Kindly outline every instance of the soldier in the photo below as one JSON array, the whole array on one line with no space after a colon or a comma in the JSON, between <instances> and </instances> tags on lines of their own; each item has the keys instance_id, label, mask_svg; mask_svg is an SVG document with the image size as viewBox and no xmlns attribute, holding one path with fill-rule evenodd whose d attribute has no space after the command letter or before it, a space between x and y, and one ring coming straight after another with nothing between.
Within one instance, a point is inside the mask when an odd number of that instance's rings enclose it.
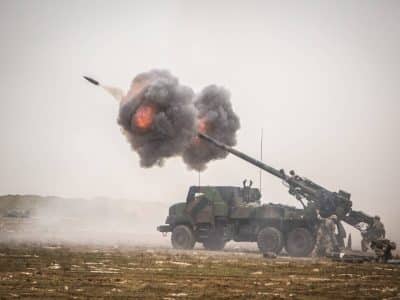
<instances>
[{"instance_id":1,"label":"soldier","mask_svg":"<svg viewBox=\"0 0 400 300\"><path fill-rule=\"evenodd\" d=\"M362 251L367 251L371 242L375 240L382 239L386 238L385 237L385 229L383 224L380 220L380 216L375 216L373 219L372 223L368 229L366 231L362 232L362 239L361 243Z\"/></svg>"},{"instance_id":2,"label":"soldier","mask_svg":"<svg viewBox=\"0 0 400 300\"><path fill-rule=\"evenodd\" d=\"M391 251L396 249L396 244L388 239L382 239L384 238L380 239L374 240L371 243L371 249L375 251L377 262L379 262L386 263L388 260L393 258Z\"/></svg>"},{"instance_id":3,"label":"soldier","mask_svg":"<svg viewBox=\"0 0 400 300\"><path fill-rule=\"evenodd\" d=\"M322 219L318 230L316 244L316 256L325 256L330 255L337 250L338 246L335 233L336 223L337 219L336 215L333 215L328 218Z\"/></svg>"}]
</instances>

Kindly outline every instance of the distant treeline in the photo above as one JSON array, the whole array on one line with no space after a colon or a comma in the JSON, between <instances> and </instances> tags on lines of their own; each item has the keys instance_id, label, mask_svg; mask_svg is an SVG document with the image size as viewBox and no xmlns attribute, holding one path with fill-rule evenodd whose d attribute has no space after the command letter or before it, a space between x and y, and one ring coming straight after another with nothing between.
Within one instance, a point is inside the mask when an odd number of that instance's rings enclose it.
<instances>
[{"instance_id":1,"label":"distant treeline","mask_svg":"<svg viewBox=\"0 0 400 300\"><path fill-rule=\"evenodd\" d=\"M29 212L29 216L38 216L38 215L75 217L79 216L118 217L125 215L130 217L136 217L141 219L145 219L151 216L157 216L159 222L163 222L168 208L168 203L164 203L148 201L139 201L124 199L116 199L101 197L91 199L77 198L66 198L54 196L26 195L4 195L0 197L0 216L4 216L11 212Z\"/></svg>"},{"instance_id":2,"label":"distant treeline","mask_svg":"<svg viewBox=\"0 0 400 300\"><path fill-rule=\"evenodd\" d=\"M45 206L50 203L60 202L60 203L64 202L69 199L59 197L51 196L27 195L4 195L0 197L0 211L6 211L12 209L34 210L40 207Z\"/></svg>"}]
</instances>

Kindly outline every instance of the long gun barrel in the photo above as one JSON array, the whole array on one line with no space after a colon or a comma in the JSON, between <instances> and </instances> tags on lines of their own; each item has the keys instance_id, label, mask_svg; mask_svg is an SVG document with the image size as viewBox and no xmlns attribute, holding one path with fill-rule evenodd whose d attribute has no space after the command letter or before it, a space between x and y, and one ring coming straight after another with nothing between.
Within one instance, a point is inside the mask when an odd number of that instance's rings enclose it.
<instances>
[{"instance_id":1,"label":"long gun barrel","mask_svg":"<svg viewBox=\"0 0 400 300\"><path fill-rule=\"evenodd\" d=\"M350 200L350 194L343 191L336 192L332 192L312 181L306 178L297 175L293 170L286 174L283 169L279 170L267 165L262 162L247 155L226 145L203 133L198 133L199 138L248 162L277 177L283 180L289 188L289 194L293 195L305 207L303 200L304 198L315 206L320 212L321 216L326 217L335 214L342 219L351 211L352 202Z\"/></svg>"},{"instance_id":2,"label":"long gun barrel","mask_svg":"<svg viewBox=\"0 0 400 300\"><path fill-rule=\"evenodd\" d=\"M278 170L272 167L267 165L262 162L251 157L222 143L214 139L207 135L202 133L198 133L198 136L202 139L214 145L219 148L224 150L250 163L277 177L283 180L287 180L287 177L283 171L284 170Z\"/></svg>"},{"instance_id":3,"label":"long gun barrel","mask_svg":"<svg viewBox=\"0 0 400 300\"><path fill-rule=\"evenodd\" d=\"M356 211L352 210L352 203L350 199L350 194L341 190L338 192L332 192L312 181L306 178L296 175L294 171L290 171L288 176L283 169L279 170L267 165L262 162L247 155L226 145L203 133L198 133L198 137L215 146L236 156L283 180L289 188L289 193L299 200L305 208L305 205L302 200L304 198L318 210L321 216L325 218L334 214L338 217L339 221L342 220L361 231L367 239L375 240L386 236L382 225L380 229L375 223L371 217L361 211ZM366 223L367 227L365 231L359 227Z\"/></svg>"}]
</instances>

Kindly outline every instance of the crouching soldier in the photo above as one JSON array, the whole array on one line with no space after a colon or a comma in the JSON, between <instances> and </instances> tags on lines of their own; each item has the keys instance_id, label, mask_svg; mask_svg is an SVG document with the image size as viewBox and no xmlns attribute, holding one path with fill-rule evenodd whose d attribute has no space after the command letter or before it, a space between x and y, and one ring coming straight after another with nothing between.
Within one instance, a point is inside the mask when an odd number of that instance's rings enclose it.
<instances>
[{"instance_id":1,"label":"crouching soldier","mask_svg":"<svg viewBox=\"0 0 400 300\"><path fill-rule=\"evenodd\" d=\"M379 239L371 242L371 249L375 251L377 262L386 263L388 260L393 258L392 255L391 251L396 249L396 244L393 242L387 239Z\"/></svg>"}]
</instances>

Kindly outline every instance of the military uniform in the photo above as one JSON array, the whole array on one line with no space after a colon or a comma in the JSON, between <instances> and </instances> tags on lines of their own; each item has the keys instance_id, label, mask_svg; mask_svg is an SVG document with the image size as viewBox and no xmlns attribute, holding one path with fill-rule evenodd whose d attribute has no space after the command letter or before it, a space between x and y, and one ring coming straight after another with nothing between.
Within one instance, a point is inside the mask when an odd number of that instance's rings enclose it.
<instances>
[{"instance_id":1,"label":"military uniform","mask_svg":"<svg viewBox=\"0 0 400 300\"><path fill-rule=\"evenodd\" d=\"M315 254L318 256L324 256L332 254L337 249L338 245L336 238L335 231L336 225L335 220L336 222L336 216L332 216L326 219L322 219L318 230L316 243L316 247Z\"/></svg>"},{"instance_id":2,"label":"military uniform","mask_svg":"<svg viewBox=\"0 0 400 300\"><path fill-rule=\"evenodd\" d=\"M384 239L385 237L385 229L383 224L380 220L379 216L374 216L372 224L368 230L362 233L362 237L361 246L363 251L367 251L369 247L371 242L375 240Z\"/></svg>"},{"instance_id":3,"label":"military uniform","mask_svg":"<svg viewBox=\"0 0 400 300\"><path fill-rule=\"evenodd\" d=\"M379 239L371 242L371 247L373 251L374 249L377 259L377 261L380 262L386 263L388 260L393 258L392 255L391 251L396 249L396 244L393 242L387 239Z\"/></svg>"}]
</instances>

